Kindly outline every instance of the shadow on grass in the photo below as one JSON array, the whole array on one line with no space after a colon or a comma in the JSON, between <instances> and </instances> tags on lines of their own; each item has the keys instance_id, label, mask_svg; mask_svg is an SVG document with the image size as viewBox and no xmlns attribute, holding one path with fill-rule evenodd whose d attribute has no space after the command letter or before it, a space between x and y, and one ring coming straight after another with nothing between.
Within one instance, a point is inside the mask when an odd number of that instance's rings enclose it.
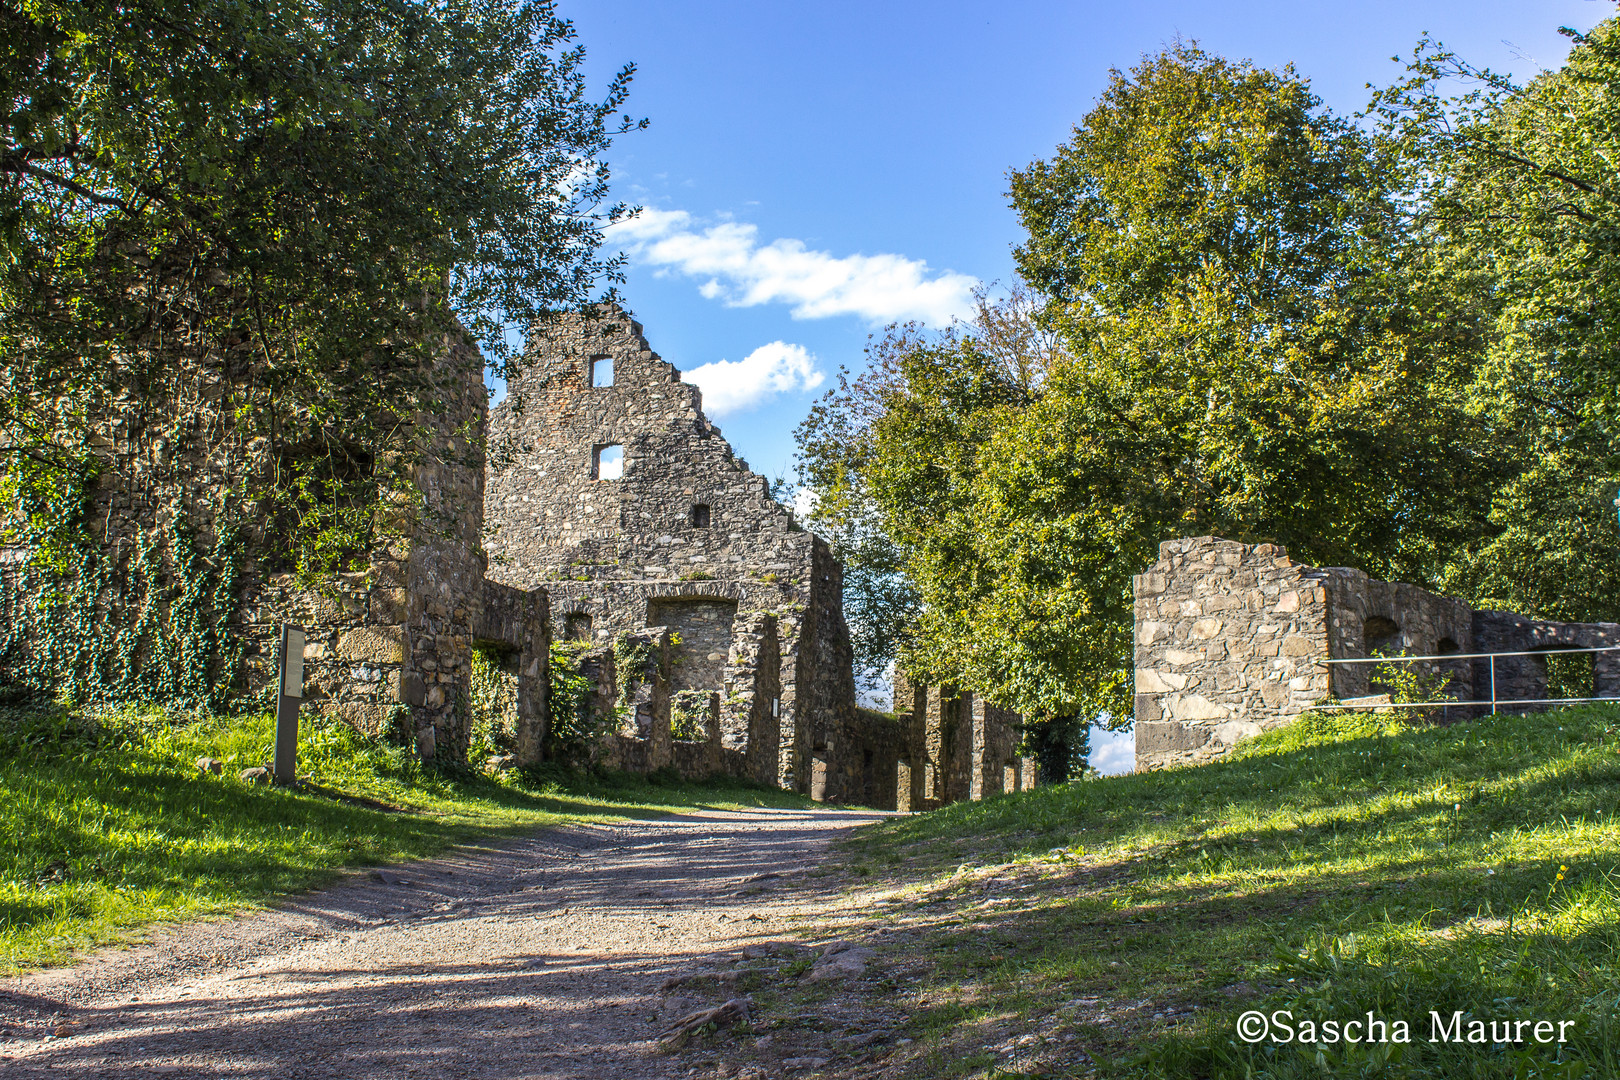
<instances>
[{"instance_id":1,"label":"shadow on grass","mask_svg":"<svg viewBox=\"0 0 1620 1080\"><path fill-rule=\"evenodd\" d=\"M867 826L847 846L849 858L916 895L917 907L888 914L887 930L909 930L934 964L933 984L950 989L918 1022L937 1031L946 1057L971 1050L970 1026L992 1012L1040 1016L1067 997L1091 1004L1060 1013L1092 1060L1116 1062L1104 1074L1155 1076L1361 1075L1363 1065L1388 1076L1608 1076L1620 1051L1610 1016L1620 991L1614 953L1620 945L1620 828L1610 822L1620 805L1614 710L1586 709L1353 737L1287 730L1260 739L1233 758L1197 768L1071 784ZM1384 1061L1347 1047L1246 1046L1233 1037L1238 1012L1259 1005L1318 1020L1376 1014L1427 1028L1429 1010L1486 1018L1582 1019L1567 1047L1413 1045Z\"/></svg>"},{"instance_id":2,"label":"shadow on grass","mask_svg":"<svg viewBox=\"0 0 1620 1080\"><path fill-rule=\"evenodd\" d=\"M809 806L798 796L725 779L664 785L614 774L556 773L535 789L509 778L424 773L391 751L346 734L310 755L310 780L297 788L248 785L233 776L200 772L191 762L200 754L238 762L254 762L269 726L263 717L155 729L121 740L72 731L62 740L0 747L0 969L61 961L77 950L120 939L144 924L229 911L323 884L342 868L386 864L431 855L469 839L519 836L569 821L621 821L662 817L683 809Z\"/></svg>"}]
</instances>

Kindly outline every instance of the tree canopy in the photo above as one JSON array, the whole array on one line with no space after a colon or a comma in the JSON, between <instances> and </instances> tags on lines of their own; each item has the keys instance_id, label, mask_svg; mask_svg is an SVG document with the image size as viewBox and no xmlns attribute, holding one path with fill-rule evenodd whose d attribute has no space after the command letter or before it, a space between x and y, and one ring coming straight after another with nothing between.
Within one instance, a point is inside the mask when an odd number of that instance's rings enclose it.
<instances>
[{"instance_id":1,"label":"tree canopy","mask_svg":"<svg viewBox=\"0 0 1620 1080\"><path fill-rule=\"evenodd\" d=\"M1585 34L1564 30L1574 43L1565 65L1524 84L1472 65L1432 41L1419 44L1404 80L1378 94L1372 108L1386 143L1408 163L1417 245L1413 271L1447 283L1471 303L1483 335L1469 392L1471 412L1488 417L1517 462L1489 500L1489 528L1474 542L1443 558L1437 572L1443 586L1481 605L1568 619L1620 619L1620 533L1616 530L1614 495L1620 483L1620 178L1615 164L1620 158L1620 20L1610 18Z\"/></svg>"},{"instance_id":2,"label":"tree canopy","mask_svg":"<svg viewBox=\"0 0 1620 1080\"><path fill-rule=\"evenodd\" d=\"M219 372L229 391L219 407L229 422L327 465L316 470L327 491L352 479L362 524L379 498L376 468L404 447L414 417L435 411L430 357L471 334L497 368L515 362L508 331L589 299L618 264L599 255L601 226L626 212L607 200L609 137L634 123L619 114L632 72L624 68L599 100L588 96L572 29L547 0L261 0L0 0L0 28L12 43L0 61L0 246L0 424L9 481L57 491L86 466L92 418L128 395L158 397L179 371ZM308 475L274 474L275 495L304 515L300 543L344 523L320 518Z\"/></svg>"},{"instance_id":3,"label":"tree canopy","mask_svg":"<svg viewBox=\"0 0 1620 1080\"><path fill-rule=\"evenodd\" d=\"M808 477L834 530L877 529L917 602L895 651L921 672L952 678L1032 717L1077 715L1128 724L1131 677L1131 579L1167 537L1206 534L1282 542L1305 561L1360 566L1379 576L1436 584L1447 555L1489 538L1491 491L1517 474L1516 444L1497 430L1504 420L1471 397L1476 358L1489 339L1477 302L1428 269L1406 191L1415 169L1398 146L1327 112L1294 70L1267 71L1180 43L1111 78L1109 88L1054 157L1012 174L1011 198L1028 235L1015 253L1038 304L985 305L975 323L939 337L897 330L875 351L886 362L832 392L799 432ZM997 356L1023 310L1024 375Z\"/></svg>"}]
</instances>

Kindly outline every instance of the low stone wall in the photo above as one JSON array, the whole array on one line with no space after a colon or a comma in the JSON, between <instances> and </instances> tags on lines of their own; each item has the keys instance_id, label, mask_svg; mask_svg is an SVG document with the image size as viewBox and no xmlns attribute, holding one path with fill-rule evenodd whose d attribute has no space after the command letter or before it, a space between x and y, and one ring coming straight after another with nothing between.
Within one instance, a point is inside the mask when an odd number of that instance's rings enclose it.
<instances>
[{"instance_id":1,"label":"low stone wall","mask_svg":"<svg viewBox=\"0 0 1620 1080\"><path fill-rule=\"evenodd\" d=\"M1286 723L1330 698L1344 701L1384 690L1372 664L1327 664L1322 661L1374 656L1527 651L1620 644L1620 625L1552 622L1503 612L1475 611L1466 603L1407 584L1382 582L1352 568L1318 568L1295 562L1276 544L1249 545L1206 536L1165 541L1156 562L1134 580L1136 767L1141 770L1199 763L1221 757L1240 739ZM1534 708L1547 694L1547 663L1539 657L1504 657L1496 661L1496 697L1530 703L1503 707L1514 712ZM1413 664L1451 700L1471 702L1490 699L1489 660ZM1591 694L1620 697L1620 654L1597 654L1592 662ZM1467 719L1489 706L1446 706L1445 719Z\"/></svg>"}]
</instances>

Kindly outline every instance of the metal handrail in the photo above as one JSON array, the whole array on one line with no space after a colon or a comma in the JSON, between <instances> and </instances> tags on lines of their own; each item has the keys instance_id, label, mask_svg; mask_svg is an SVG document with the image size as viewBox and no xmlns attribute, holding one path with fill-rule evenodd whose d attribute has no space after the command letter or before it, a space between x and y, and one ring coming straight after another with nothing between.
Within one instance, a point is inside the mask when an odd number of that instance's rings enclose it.
<instances>
[{"instance_id":1,"label":"metal handrail","mask_svg":"<svg viewBox=\"0 0 1620 1080\"><path fill-rule=\"evenodd\" d=\"M1491 696L1489 700L1464 701L1445 699L1439 701L1367 704L1334 704L1317 706L1324 710L1349 709L1490 705L1492 715L1498 714L1499 705L1550 704L1577 704L1620 701L1620 697L1604 697L1520 699L1501 699L1497 698L1495 661L1497 657L1558 655L1563 654L1589 654L1620 651L1620 646L1606 646L1478 653L1454 653L1423 656L1404 656L1326 659L1315 662L1320 665L1439 661L1488 659Z\"/></svg>"},{"instance_id":2,"label":"metal handrail","mask_svg":"<svg viewBox=\"0 0 1620 1080\"><path fill-rule=\"evenodd\" d=\"M1591 647L1472 653L1454 653L1419 656L1400 655L1387 657L1339 658L1316 661L1320 664L1338 664L1379 663L1399 661L1450 660L1484 658L1502 656L1539 656L1553 654L1588 653L1620 651L1620 645L1603 647Z\"/></svg>"}]
</instances>

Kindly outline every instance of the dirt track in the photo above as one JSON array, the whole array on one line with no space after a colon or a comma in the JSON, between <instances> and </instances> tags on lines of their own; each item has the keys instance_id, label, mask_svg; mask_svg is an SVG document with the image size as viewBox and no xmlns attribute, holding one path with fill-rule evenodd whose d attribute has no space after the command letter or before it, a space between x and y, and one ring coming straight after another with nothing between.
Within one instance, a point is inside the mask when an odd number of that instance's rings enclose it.
<instances>
[{"instance_id":1,"label":"dirt track","mask_svg":"<svg viewBox=\"0 0 1620 1080\"><path fill-rule=\"evenodd\" d=\"M179 929L146 946L102 953L73 968L0 981L0 1076L373 1077L661 1078L686 1074L689 1066L657 1052L659 989L666 978L739 953L747 944L792 936L796 917L832 903L828 887L806 873L838 832L881 815L821 809L704 812L654 821L568 828L355 878L262 914Z\"/></svg>"}]
</instances>

